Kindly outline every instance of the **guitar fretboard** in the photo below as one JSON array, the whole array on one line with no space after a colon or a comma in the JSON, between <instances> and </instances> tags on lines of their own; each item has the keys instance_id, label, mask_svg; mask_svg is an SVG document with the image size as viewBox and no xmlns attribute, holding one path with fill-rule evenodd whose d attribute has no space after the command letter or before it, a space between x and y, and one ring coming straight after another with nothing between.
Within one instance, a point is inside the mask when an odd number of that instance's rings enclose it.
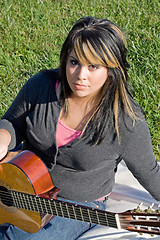
<instances>
[{"instance_id":1,"label":"guitar fretboard","mask_svg":"<svg viewBox=\"0 0 160 240\"><path fill-rule=\"evenodd\" d=\"M62 217L78 220L95 224L103 225L117 228L117 225L115 215L111 213L106 212L102 210L97 209L93 209L89 207L79 205L71 203L61 201L61 200L54 199L50 199L42 198L37 196L19 192L14 191L10 191L10 193L12 197L14 207L16 207L21 209L25 209L42 213L49 214Z\"/></svg>"}]
</instances>

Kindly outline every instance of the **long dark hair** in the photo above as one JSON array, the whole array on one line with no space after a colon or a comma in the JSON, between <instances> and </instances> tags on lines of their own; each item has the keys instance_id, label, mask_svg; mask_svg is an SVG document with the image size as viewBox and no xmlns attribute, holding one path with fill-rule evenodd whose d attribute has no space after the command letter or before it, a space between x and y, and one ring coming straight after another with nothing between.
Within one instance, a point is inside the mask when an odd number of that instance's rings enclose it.
<instances>
[{"instance_id":1,"label":"long dark hair","mask_svg":"<svg viewBox=\"0 0 160 240\"><path fill-rule=\"evenodd\" d=\"M68 55L74 50L80 62L85 64L87 62L94 64L99 64L107 67L108 71L108 77L104 85L103 85L101 98L98 106L90 120L84 129L82 136L89 139L90 143L95 145L100 143L104 138L106 134L108 124L112 124L119 141L120 142L119 126L118 123L119 113L128 114L134 122L137 117L134 107L135 103L129 91L127 82L128 76L127 72L129 65L126 59L127 51L125 38L120 28L110 21L106 19L102 19L90 17L86 17L80 19L73 27L69 33L62 47L60 58L60 78L62 82L62 97L64 101L65 108L67 113L67 99L70 95L71 91L66 78L66 66Z\"/></svg>"}]
</instances>

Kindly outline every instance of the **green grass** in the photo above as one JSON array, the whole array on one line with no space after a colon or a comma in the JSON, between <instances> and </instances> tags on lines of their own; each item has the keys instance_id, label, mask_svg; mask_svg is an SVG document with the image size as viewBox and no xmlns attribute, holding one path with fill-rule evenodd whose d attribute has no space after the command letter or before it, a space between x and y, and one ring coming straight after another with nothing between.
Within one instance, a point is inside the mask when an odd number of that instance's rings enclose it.
<instances>
[{"instance_id":1,"label":"green grass","mask_svg":"<svg viewBox=\"0 0 160 240\"><path fill-rule=\"evenodd\" d=\"M19 0L15 1L11 0L0 0L0 7L1 11L0 20L0 110L0 116L2 116L16 95L20 88L29 77L41 69L46 68L53 68L59 66L59 55L62 44L68 32L77 19L83 16L90 15L109 19L119 25L126 35L128 42L129 53L128 57L131 67L129 71L130 83L133 86L136 100L144 109L151 134L154 152L157 159L159 160L160 152L159 148L160 136L160 115L159 111L160 103L159 59L160 42L159 31L160 25L159 21L160 15L159 11L160 7L159 0L98 0L89 1L85 0L65 0Z\"/></svg>"}]
</instances>

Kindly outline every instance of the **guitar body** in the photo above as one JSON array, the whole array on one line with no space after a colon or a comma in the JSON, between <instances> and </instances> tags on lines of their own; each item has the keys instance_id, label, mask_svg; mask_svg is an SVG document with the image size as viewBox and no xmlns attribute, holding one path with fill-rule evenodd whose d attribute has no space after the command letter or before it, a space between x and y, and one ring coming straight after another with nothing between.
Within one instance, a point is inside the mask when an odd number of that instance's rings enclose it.
<instances>
[{"instance_id":1,"label":"guitar body","mask_svg":"<svg viewBox=\"0 0 160 240\"><path fill-rule=\"evenodd\" d=\"M11 189L17 191L34 195L41 195L50 198L50 196L46 193L54 187L50 176L45 165L36 155L29 151L24 151L19 154L10 160L10 156L0 163L0 189L6 189L6 195L7 193L7 189ZM11 205L10 201L5 201L5 197L2 196L0 199L0 225L4 223L8 223L12 224L25 231L32 233L36 232L54 216L47 214L43 214L43 217L39 212L23 209L19 209Z\"/></svg>"}]
</instances>

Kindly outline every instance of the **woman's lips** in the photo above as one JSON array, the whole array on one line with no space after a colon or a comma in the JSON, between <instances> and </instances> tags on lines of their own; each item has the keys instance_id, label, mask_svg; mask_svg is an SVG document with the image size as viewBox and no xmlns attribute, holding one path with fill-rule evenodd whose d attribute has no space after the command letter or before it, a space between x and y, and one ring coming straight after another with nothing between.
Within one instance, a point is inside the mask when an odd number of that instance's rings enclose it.
<instances>
[{"instance_id":1,"label":"woman's lips","mask_svg":"<svg viewBox=\"0 0 160 240\"><path fill-rule=\"evenodd\" d=\"M75 83L75 87L79 90L81 90L87 88L88 86L81 84Z\"/></svg>"}]
</instances>

